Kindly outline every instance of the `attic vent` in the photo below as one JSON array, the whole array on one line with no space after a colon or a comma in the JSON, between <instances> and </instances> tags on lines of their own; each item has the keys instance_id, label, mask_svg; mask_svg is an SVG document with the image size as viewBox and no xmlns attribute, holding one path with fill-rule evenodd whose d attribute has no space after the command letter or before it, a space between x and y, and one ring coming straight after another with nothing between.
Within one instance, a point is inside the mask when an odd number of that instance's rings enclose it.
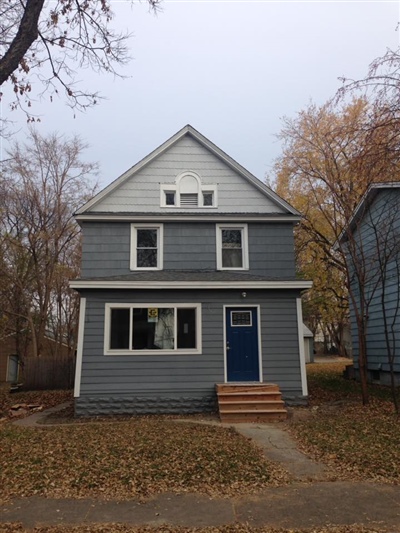
<instances>
[{"instance_id":1,"label":"attic vent","mask_svg":"<svg viewBox=\"0 0 400 533\"><path fill-rule=\"evenodd\" d=\"M180 197L180 203L181 207L197 207L198 205L198 194L190 194L186 193L182 194L181 192Z\"/></svg>"}]
</instances>

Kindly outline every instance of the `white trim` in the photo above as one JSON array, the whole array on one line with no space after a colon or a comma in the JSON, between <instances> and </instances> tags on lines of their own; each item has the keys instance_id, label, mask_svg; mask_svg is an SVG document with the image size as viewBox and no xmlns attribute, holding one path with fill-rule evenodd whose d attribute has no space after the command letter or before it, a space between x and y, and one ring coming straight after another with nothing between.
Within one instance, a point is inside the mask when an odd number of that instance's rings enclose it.
<instances>
[{"instance_id":1,"label":"white trim","mask_svg":"<svg viewBox=\"0 0 400 533\"><path fill-rule=\"evenodd\" d=\"M202 303L159 303L155 302L145 303L105 303L104 337L103 352L105 356L126 355L132 356L139 355L189 355L202 353ZM110 321L111 309L121 308L130 309L130 347L132 339L131 330L133 309L138 308L156 308L172 308L175 310L174 321L174 338L177 343L177 309L187 308L196 309L196 341L197 347L193 349L187 348L178 348L166 350L138 350L128 349L112 350L109 348L110 338Z\"/></svg>"},{"instance_id":2,"label":"white trim","mask_svg":"<svg viewBox=\"0 0 400 533\"><path fill-rule=\"evenodd\" d=\"M142 289L148 290L155 289L234 289L297 289L302 290L312 288L312 282L303 280L287 281L206 281L127 281L94 281L76 280L70 282L70 287L74 289Z\"/></svg>"},{"instance_id":3,"label":"white trim","mask_svg":"<svg viewBox=\"0 0 400 533\"><path fill-rule=\"evenodd\" d=\"M308 394L307 378L306 371L306 367L304 345L303 323L302 310L302 302L301 298L296 298L297 313L298 331L299 358L300 360L301 381L302 385L302 394L306 397Z\"/></svg>"},{"instance_id":4,"label":"white trim","mask_svg":"<svg viewBox=\"0 0 400 533\"><path fill-rule=\"evenodd\" d=\"M217 270L226 270L230 271L245 270L249 270L249 261L248 238L248 224L231 224L217 223L216 226L216 248L217 266ZM226 229L240 229L242 236L242 267L233 267L235 268L227 267L223 267L222 262L222 230Z\"/></svg>"},{"instance_id":5,"label":"white trim","mask_svg":"<svg viewBox=\"0 0 400 533\"><path fill-rule=\"evenodd\" d=\"M268 198L281 207L287 212L300 217L300 213L268 187L248 171L191 126L187 125L169 139L128 170L79 209L75 212L78 215L88 211L105 197L148 164L170 148L174 144L186 135L189 135L202 145L264 194Z\"/></svg>"},{"instance_id":6,"label":"white trim","mask_svg":"<svg viewBox=\"0 0 400 533\"><path fill-rule=\"evenodd\" d=\"M163 235L163 224L154 224L132 223L131 226L131 237L130 241L131 245L130 256L130 270L141 271L146 271L163 270L163 243L164 239ZM137 267L137 229L157 229L157 267Z\"/></svg>"},{"instance_id":7,"label":"white trim","mask_svg":"<svg viewBox=\"0 0 400 533\"><path fill-rule=\"evenodd\" d=\"M227 354L226 345L227 341L226 336L226 309L229 308L235 309L234 308L240 309L243 308L256 308L257 310L258 341L258 348L259 370L259 382L262 383L263 381L262 354L262 349L261 322L261 312L260 305L248 304L243 305L229 304L223 304L223 330L224 364L224 383L230 383L227 379Z\"/></svg>"},{"instance_id":8,"label":"white trim","mask_svg":"<svg viewBox=\"0 0 400 533\"><path fill-rule=\"evenodd\" d=\"M184 214L180 213L172 214L167 214L161 213L148 215L144 213L136 214L118 214L114 213L104 214L86 214L78 215L74 218L78 221L122 221L133 222L138 221L154 223L155 219L159 220L163 222L190 221L201 222L205 221L210 222L221 222L222 218L228 225L231 221L250 222L276 222L274 223L289 222L296 223L301 220L301 216L289 215L280 215L256 214L256 216L252 216L248 213L230 213L226 215L222 212L212 214L206 214L202 213L196 214ZM172 207L178 209L177 206L164 206L168 208ZM169 190L173 190L170 186ZM208 208L212 206L204 206ZM204 209L199 207L198 209Z\"/></svg>"},{"instance_id":9,"label":"white trim","mask_svg":"<svg viewBox=\"0 0 400 533\"><path fill-rule=\"evenodd\" d=\"M78 327L78 335L77 350L76 363L75 374L74 393L74 397L79 397L80 395L81 375L82 369L83 351L84 331L86 308L86 298L82 297L80 300L79 318Z\"/></svg>"},{"instance_id":10,"label":"white trim","mask_svg":"<svg viewBox=\"0 0 400 533\"><path fill-rule=\"evenodd\" d=\"M13 380L9 380L9 372L10 358L12 357L16 357L17 359L17 374L16 381L18 381L20 370L20 359L19 355L15 353L16 354L8 354L7 359L6 372L5 377L5 381L8 382L9 382Z\"/></svg>"},{"instance_id":11,"label":"white trim","mask_svg":"<svg viewBox=\"0 0 400 533\"><path fill-rule=\"evenodd\" d=\"M180 173L176 178L174 184L160 184L160 207L168 209L178 209L181 211L186 210L191 211L194 209L214 209L218 207L217 194L217 185L213 184L202 184L202 178L195 172L190 170ZM181 206L181 192L180 187L182 179L188 176L193 177L197 183L197 191L192 194L197 194L197 205L189 206L185 205ZM213 196L213 204L205 207L203 196L204 193L211 193ZM175 197L175 203L172 205L167 205L166 200L166 193L168 192L174 193Z\"/></svg>"}]
</instances>

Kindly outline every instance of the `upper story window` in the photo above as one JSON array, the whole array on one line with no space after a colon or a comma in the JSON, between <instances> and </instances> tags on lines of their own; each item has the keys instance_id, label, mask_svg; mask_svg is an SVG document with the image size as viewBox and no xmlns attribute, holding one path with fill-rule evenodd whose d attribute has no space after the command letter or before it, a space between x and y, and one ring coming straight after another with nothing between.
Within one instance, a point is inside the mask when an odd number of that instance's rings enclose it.
<instances>
[{"instance_id":1,"label":"upper story window","mask_svg":"<svg viewBox=\"0 0 400 533\"><path fill-rule=\"evenodd\" d=\"M217 224L217 233L216 237L217 249L217 270L248 270L249 266L248 249L248 238L247 225L231 224L227 225Z\"/></svg>"},{"instance_id":2,"label":"upper story window","mask_svg":"<svg viewBox=\"0 0 400 533\"><path fill-rule=\"evenodd\" d=\"M131 224L131 270L158 270L163 268L163 226L159 224L153 224L149 225L143 224Z\"/></svg>"},{"instance_id":3,"label":"upper story window","mask_svg":"<svg viewBox=\"0 0 400 533\"><path fill-rule=\"evenodd\" d=\"M175 180L175 184L167 185L161 185L160 192L161 195L160 202L161 207L194 208L213 208L217 207L217 189L216 185L203 185L199 176L193 172L186 172L179 175Z\"/></svg>"}]
</instances>

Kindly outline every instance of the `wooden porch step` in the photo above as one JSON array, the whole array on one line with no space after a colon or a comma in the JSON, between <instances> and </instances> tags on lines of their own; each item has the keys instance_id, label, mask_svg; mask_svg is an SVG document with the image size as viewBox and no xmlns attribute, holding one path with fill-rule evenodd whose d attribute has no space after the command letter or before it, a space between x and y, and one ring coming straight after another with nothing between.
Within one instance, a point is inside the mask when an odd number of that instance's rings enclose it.
<instances>
[{"instance_id":1,"label":"wooden porch step","mask_svg":"<svg viewBox=\"0 0 400 533\"><path fill-rule=\"evenodd\" d=\"M265 423L283 420L287 419L287 413L278 385L274 384L250 383L232 383L228 384L216 384L219 408L219 412L221 421L227 423L237 423L244 422Z\"/></svg>"},{"instance_id":2,"label":"wooden porch step","mask_svg":"<svg viewBox=\"0 0 400 533\"><path fill-rule=\"evenodd\" d=\"M255 401L259 402L270 401L277 401L281 399L281 393L273 391L271 392L264 392L230 393L221 392L217 393L218 395L219 401L235 401L242 402Z\"/></svg>"},{"instance_id":3,"label":"wooden porch step","mask_svg":"<svg viewBox=\"0 0 400 533\"><path fill-rule=\"evenodd\" d=\"M276 410L280 409L286 412L284 402L281 400L276 400L274 401L263 402L255 401L248 401L244 402L238 401L219 401L219 407L220 413L224 412L244 411L248 412L253 411L267 411Z\"/></svg>"},{"instance_id":4,"label":"wooden porch step","mask_svg":"<svg viewBox=\"0 0 400 533\"><path fill-rule=\"evenodd\" d=\"M256 392L280 392L279 386L275 384L254 383L248 384L244 384L237 383L233 384L216 384L216 388L217 392L237 393Z\"/></svg>"},{"instance_id":5,"label":"wooden porch step","mask_svg":"<svg viewBox=\"0 0 400 533\"><path fill-rule=\"evenodd\" d=\"M222 423L268 423L286 420L287 416L287 411L278 410L276 411L271 411L261 412L263 411L246 412L242 411L238 412L220 413L220 418Z\"/></svg>"}]
</instances>

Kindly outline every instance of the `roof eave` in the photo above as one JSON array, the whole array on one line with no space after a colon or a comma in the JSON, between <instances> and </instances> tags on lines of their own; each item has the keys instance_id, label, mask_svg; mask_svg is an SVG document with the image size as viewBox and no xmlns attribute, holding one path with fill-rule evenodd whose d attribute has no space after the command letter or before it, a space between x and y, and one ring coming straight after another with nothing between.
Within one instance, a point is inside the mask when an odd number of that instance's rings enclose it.
<instances>
[{"instance_id":1,"label":"roof eave","mask_svg":"<svg viewBox=\"0 0 400 533\"><path fill-rule=\"evenodd\" d=\"M312 282L307 280L279 281L206 281L150 281L145 287L143 281L118 281L114 280L108 281L94 281L76 280L70 282L70 287L77 290L90 289L137 289L150 290L173 289L268 289L297 289L302 290L312 288Z\"/></svg>"}]
</instances>

